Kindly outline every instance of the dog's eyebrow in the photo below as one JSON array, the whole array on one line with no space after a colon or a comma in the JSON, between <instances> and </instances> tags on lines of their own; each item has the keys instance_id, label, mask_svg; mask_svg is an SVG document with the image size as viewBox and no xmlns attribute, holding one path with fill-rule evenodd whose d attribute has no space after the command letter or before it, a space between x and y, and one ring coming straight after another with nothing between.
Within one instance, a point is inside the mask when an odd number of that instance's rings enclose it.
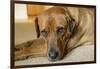
<instances>
[{"instance_id":1,"label":"dog's eyebrow","mask_svg":"<svg viewBox=\"0 0 100 69\"><path fill-rule=\"evenodd\" d=\"M57 24L56 28L62 28L60 27L64 28L66 26L66 22L64 25L64 23L61 23Z\"/></svg>"},{"instance_id":2,"label":"dog's eyebrow","mask_svg":"<svg viewBox=\"0 0 100 69\"><path fill-rule=\"evenodd\" d=\"M63 26L57 26L56 29L63 28L65 27Z\"/></svg>"}]
</instances>

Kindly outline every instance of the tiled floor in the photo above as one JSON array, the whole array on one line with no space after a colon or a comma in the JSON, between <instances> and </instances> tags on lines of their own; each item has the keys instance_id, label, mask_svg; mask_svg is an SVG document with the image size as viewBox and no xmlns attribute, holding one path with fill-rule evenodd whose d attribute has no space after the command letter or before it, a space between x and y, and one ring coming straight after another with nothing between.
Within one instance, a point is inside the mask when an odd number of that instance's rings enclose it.
<instances>
[{"instance_id":1,"label":"tiled floor","mask_svg":"<svg viewBox=\"0 0 100 69\"><path fill-rule=\"evenodd\" d=\"M36 37L36 33L34 23L16 23L15 26L15 44L19 44L26 41L38 38Z\"/></svg>"}]
</instances>

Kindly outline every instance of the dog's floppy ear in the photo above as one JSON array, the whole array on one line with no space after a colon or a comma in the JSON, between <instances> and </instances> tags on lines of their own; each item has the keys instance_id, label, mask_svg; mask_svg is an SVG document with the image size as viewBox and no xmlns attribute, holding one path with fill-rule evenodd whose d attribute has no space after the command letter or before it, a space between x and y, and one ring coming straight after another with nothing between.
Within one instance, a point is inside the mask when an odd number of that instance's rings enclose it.
<instances>
[{"instance_id":1,"label":"dog's floppy ear","mask_svg":"<svg viewBox=\"0 0 100 69\"><path fill-rule=\"evenodd\" d=\"M73 33L73 31L75 31L78 25L78 17L79 13L77 8L72 7L68 7L64 10L66 11L66 15L65 16L67 17L65 17L68 24L67 29L69 33Z\"/></svg>"},{"instance_id":2,"label":"dog's floppy ear","mask_svg":"<svg viewBox=\"0 0 100 69\"><path fill-rule=\"evenodd\" d=\"M67 11L69 12L69 16L73 18L76 22L79 22L79 8L73 7L67 7Z\"/></svg>"},{"instance_id":3,"label":"dog's floppy ear","mask_svg":"<svg viewBox=\"0 0 100 69\"><path fill-rule=\"evenodd\" d=\"M67 28L69 33L73 33L73 31L75 31L77 27L78 24L77 23L72 17L71 20L68 21L68 28Z\"/></svg>"},{"instance_id":4,"label":"dog's floppy ear","mask_svg":"<svg viewBox=\"0 0 100 69\"><path fill-rule=\"evenodd\" d=\"M40 35L40 31L38 22L38 18L36 18L35 21L35 25L37 36L38 39Z\"/></svg>"}]
</instances>

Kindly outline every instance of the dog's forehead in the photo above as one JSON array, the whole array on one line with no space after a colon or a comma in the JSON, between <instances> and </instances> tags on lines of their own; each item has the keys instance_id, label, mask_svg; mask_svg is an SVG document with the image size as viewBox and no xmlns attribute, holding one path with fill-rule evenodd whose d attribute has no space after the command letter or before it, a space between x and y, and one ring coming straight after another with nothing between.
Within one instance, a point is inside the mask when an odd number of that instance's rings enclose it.
<instances>
[{"instance_id":1,"label":"dog's forehead","mask_svg":"<svg viewBox=\"0 0 100 69\"><path fill-rule=\"evenodd\" d=\"M66 18L64 17L67 17L63 14L57 14L53 13L51 14L53 19L55 20L56 26L65 26L66 24Z\"/></svg>"},{"instance_id":2,"label":"dog's forehead","mask_svg":"<svg viewBox=\"0 0 100 69\"><path fill-rule=\"evenodd\" d=\"M65 26L66 22L65 24L66 21L65 16L64 14L50 13L52 14L40 14L42 15L38 16L38 20L40 27L40 29L43 29L49 25L52 24L56 26Z\"/></svg>"}]
</instances>

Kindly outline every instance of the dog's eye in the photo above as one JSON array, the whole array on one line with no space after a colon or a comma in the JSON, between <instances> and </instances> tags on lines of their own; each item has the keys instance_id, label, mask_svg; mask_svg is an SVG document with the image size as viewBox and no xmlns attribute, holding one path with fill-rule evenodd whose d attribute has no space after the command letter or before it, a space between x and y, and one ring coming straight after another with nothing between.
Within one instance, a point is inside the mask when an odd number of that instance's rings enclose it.
<instances>
[{"instance_id":1,"label":"dog's eye","mask_svg":"<svg viewBox=\"0 0 100 69\"><path fill-rule=\"evenodd\" d=\"M48 33L46 30L42 30L44 31L41 31L41 35L45 37L47 37Z\"/></svg>"},{"instance_id":2,"label":"dog's eye","mask_svg":"<svg viewBox=\"0 0 100 69\"><path fill-rule=\"evenodd\" d=\"M63 34L64 32L64 28L63 27L59 27L57 30L57 34Z\"/></svg>"}]
</instances>

